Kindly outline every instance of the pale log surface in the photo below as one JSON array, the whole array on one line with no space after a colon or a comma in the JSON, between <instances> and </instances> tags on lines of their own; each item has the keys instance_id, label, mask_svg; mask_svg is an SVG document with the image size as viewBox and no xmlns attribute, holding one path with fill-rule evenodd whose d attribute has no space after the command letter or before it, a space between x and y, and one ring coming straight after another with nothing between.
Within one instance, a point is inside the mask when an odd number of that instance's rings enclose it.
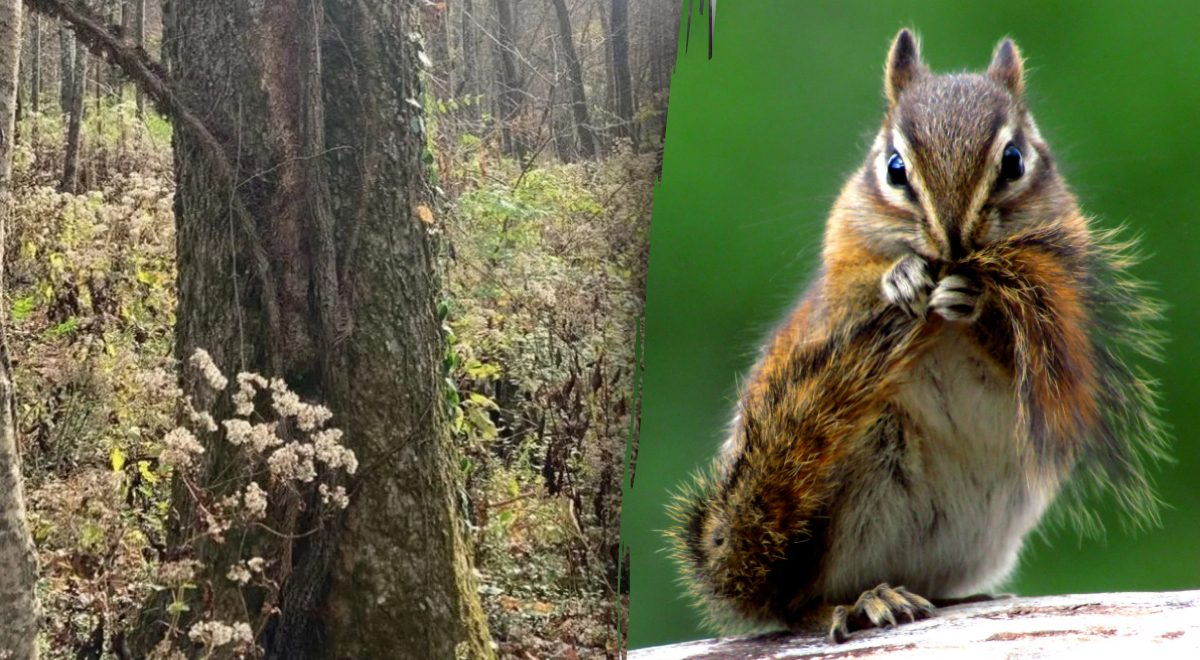
<instances>
[{"instance_id":1,"label":"pale log surface","mask_svg":"<svg viewBox=\"0 0 1200 660\"><path fill-rule=\"evenodd\" d=\"M1090 594L1027 598L1015 598L944 608L934 618L890 630L857 632L844 644L832 645L821 636L776 634L700 641L631 651L628 660L750 660L764 658L851 658L885 656L889 658L1029 658L1104 657L1161 660L1168 658L1200 658L1200 590L1179 592Z\"/></svg>"}]
</instances>

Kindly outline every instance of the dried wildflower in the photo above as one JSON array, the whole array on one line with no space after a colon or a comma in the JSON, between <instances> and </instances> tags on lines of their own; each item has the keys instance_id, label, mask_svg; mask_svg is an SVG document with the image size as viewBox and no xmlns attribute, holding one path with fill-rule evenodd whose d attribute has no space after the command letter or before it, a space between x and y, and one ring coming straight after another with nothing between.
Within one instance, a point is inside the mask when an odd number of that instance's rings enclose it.
<instances>
[{"instance_id":1,"label":"dried wildflower","mask_svg":"<svg viewBox=\"0 0 1200 660\"><path fill-rule=\"evenodd\" d=\"M254 400L258 390L268 388L268 381L259 374L247 372L241 372L236 377L238 385L238 391L232 396L236 414L243 417L247 417L253 414L255 409Z\"/></svg>"},{"instance_id":2,"label":"dried wildflower","mask_svg":"<svg viewBox=\"0 0 1200 660\"><path fill-rule=\"evenodd\" d=\"M245 586L250 580L252 576L250 571L246 566L241 563L237 563L232 565L226 575L227 579L239 585Z\"/></svg>"},{"instance_id":3,"label":"dried wildflower","mask_svg":"<svg viewBox=\"0 0 1200 660\"><path fill-rule=\"evenodd\" d=\"M307 404L301 401L299 395L289 389L283 380L277 378L271 380L269 384L272 394L272 407L279 416L284 418L291 417L296 419L297 428L304 431L313 431L325 424L332 416L332 412L327 408L321 405Z\"/></svg>"},{"instance_id":4,"label":"dried wildflower","mask_svg":"<svg viewBox=\"0 0 1200 660\"><path fill-rule=\"evenodd\" d=\"M173 646L172 640L168 638L164 638L153 648L148 656L149 660L187 660L187 656Z\"/></svg>"},{"instance_id":5,"label":"dried wildflower","mask_svg":"<svg viewBox=\"0 0 1200 660\"><path fill-rule=\"evenodd\" d=\"M327 408L320 405L302 404L296 415L297 425L302 431L312 431L317 429L324 425L332 416L332 412Z\"/></svg>"},{"instance_id":6,"label":"dried wildflower","mask_svg":"<svg viewBox=\"0 0 1200 660\"><path fill-rule=\"evenodd\" d=\"M316 433L312 436L315 458L331 469L336 469L343 466L349 474L354 474L358 464L357 459L353 451L346 448L339 443L343 433L338 429L326 429Z\"/></svg>"},{"instance_id":7,"label":"dried wildflower","mask_svg":"<svg viewBox=\"0 0 1200 660\"><path fill-rule=\"evenodd\" d=\"M178 561L164 562L160 564L157 570L157 574L162 583L169 586L176 586L193 580L199 563L193 560L180 560Z\"/></svg>"},{"instance_id":8,"label":"dried wildflower","mask_svg":"<svg viewBox=\"0 0 1200 660\"><path fill-rule=\"evenodd\" d=\"M310 444L290 443L273 452L267 461L270 472L276 477L283 480L292 480L304 483L312 482L316 476L315 466L313 460L314 449Z\"/></svg>"},{"instance_id":9,"label":"dried wildflower","mask_svg":"<svg viewBox=\"0 0 1200 660\"><path fill-rule=\"evenodd\" d=\"M344 487L339 485L331 489L325 484L320 484L318 491L323 503L327 505L331 504L339 509L343 509L347 507L349 503L348 496Z\"/></svg>"},{"instance_id":10,"label":"dried wildflower","mask_svg":"<svg viewBox=\"0 0 1200 660\"><path fill-rule=\"evenodd\" d=\"M260 520L265 517L268 504L267 494L257 483L252 481L246 488L243 497L243 501L246 511L250 518Z\"/></svg>"},{"instance_id":11,"label":"dried wildflower","mask_svg":"<svg viewBox=\"0 0 1200 660\"><path fill-rule=\"evenodd\" d=\"M190 365L201 373L207 384L214 390L219 391L224 390L228 384L228 380L221 372L208 352L201 348L197 348L192 355L189 360Z\"/></svg>"},{"instance_id":12,"label":"dried wildflower","mask_svg":"<svg viewBox=\"0 0 1200 660\"><path fill-rule=\"evenodd\" d=\"M265 560L259 556L255 556L246 561L246 566L254 573L262 573L265 568Z\"/></svg>"},{"instance_id":13,"label":"dried wildflower","mask_svg":"<svg viewBox=\"0 0 1200 660\"><path fill-rule=\"evenodd\" d=\"M209 648L218 648L232 643L247 644L253 641L253 634L248 624L243 622L232 624L216 621L204 621L191 626L188 636L194 642L203 644Z\"/></svg>"},{"instance_id":14,"label":"dried wildflower","mask_svg":"<svg viewBox=\"0 0 1200 660\"><path fill-rule=\"evenodd\" d=\"M276 433L277 423L267 423L253 424L241 419L230 419L222 422L226 429L226 439L235 446L247 445L256 453L262 453L268 448L282 444L282 440Z\"/></svg>"},{"instance_id":15,"label":"dried wildflower","mask_svg":"<svg viewBox=\"0 0 1200 660\"><path fill-rule=\"evenodd\" d=\"M185 469L192 466L194 456L204 453L204 448L190 431L182 427L177 427L166 435L163 439L164 448L160 453L160 460L166 464L179 469Z\"/></svg>"},{"instance_id":16,"label":"dried wildflower","mask_svg":"<svg viewBox=\"0 0 1200 660\"><path fill-rule=\"evenodd\" d=\"M204 514L207 527L206 533L211 537L214 542L219 543L224 543L224 533L228 531L232 526L232 520L218 518L216 515L209 511L205 511Z\"/></svg>"},{"instance_id":17,"label":"dried wildflower","mask_svg":"<svg viewBox=\"0 0 1200 660\"><path fill-rule=\"evenodd\" d=\"M218 426L210 413L196 410L191 396L186 396L183 400L185 411L189 418L192 424L209 432L214 432L218 430Z\"/></svg>"}]
</instances>

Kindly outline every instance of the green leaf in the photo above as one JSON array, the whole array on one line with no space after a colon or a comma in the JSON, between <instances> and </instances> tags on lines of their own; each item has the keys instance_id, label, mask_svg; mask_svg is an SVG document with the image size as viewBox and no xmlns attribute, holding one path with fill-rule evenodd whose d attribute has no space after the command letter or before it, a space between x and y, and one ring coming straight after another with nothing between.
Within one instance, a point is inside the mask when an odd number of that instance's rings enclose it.
<instances>
[{"instance_id":1,"label":"green leaf","mask_svg":"<svg viewBox=\"0 0 1200 660\"><path fill-rule=\"evenodd\" d=\"M120 447L114 446L110 451L110 462L114 472L122 472L126 462L126 454Z\"/></svg>"},{"instance_id":2,"label":"green leaf","mask_svg":"<svg viewBox=\"0 0 1200 660\"><path fill-rule=\"evenodd\" d=\"M157 475L150 469L150 461L143 460L138 462L137 465L138 472L141 477L146 483L151 484L157 483L158 479Z\"/></svg>"},{"instance_id":3,"label":"green leaf","mask_svg":"<svg viewBox=\"0 0 1200 660\"><path fill-rule=\"evenodd\" d=\"M495 440L498 436L498 429L481 407L472 406L466 410L466 416L471 425L478 433L481 438L485 440Z\"/></svg>"},{"instance_id":4,"label":"green leaf","mask_svg":"<svg viewBox=\"0 0 1200 660\"><path fill-rule=\"evenodd\" d=\"M469 395L468 400L484 409L499 410L499 407L494 400L484 395L474 392Z\"/></svg>"},{"instance_id":5,"label":"green leaf","mask_svg":"<svg viewBox=\"0 0 1200 660\"><path fill-rule=\"evenodd\" d=\"M47 331L51 337L60 337L71 333L77 329L80 323L77 317L73 316L60 323Z\"/></svg>"},{"instance_id":6,"label":"green leaf","mask_svg":"<svg viewBox=\"0 0 1200 660\"><path fill-rule=\"evenodd\" d=\"M37 309L37 299L35 295L29 295L14 300L12 304L11 313L13 320L18 322L26 319Z\"/></svg>"}]
</instances>

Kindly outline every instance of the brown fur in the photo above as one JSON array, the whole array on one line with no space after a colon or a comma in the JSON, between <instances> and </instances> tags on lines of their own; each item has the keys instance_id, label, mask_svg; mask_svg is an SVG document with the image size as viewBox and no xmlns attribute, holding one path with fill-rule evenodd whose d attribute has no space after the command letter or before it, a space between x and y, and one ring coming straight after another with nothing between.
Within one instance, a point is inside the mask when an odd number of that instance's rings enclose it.
<instances>
[{"instance_id":1,"label":"brown fur","mask_svg":"<svg viewBox=\"0 0 1200 660\"><path fill-rule=\"evenodd\" d=\"M1124 360L1122 349L1152 353L1155 336L1142 325L1157 315L1138 288L1121 274L1127 260L1105 235L1094 233L1061 179L1024 103L1023 64L1014 43L1001 41L986 74L934 75L922 64L915 37L905 29L892 44L885 72L886 116L865 164L849 178L828 218L820 275L766 345L743 390L730 440L712 468L676 499L673 512L680 525L672 534L687 587L707 606L712 621L802 626L827 617L832 605L819 591L820 578L838 558L829 555L829 530L845 512L839 499L846 485L867 477L860 466L877 459L882 428L913 425L894 407L893 396L932 343L953 324L934 313L913 317L882 299L880 281L904 255L920 255L934 272L934 282L955 274L979 285L979 314L961 335L1017 397L1016 440L1030 479L1052 493L1073 473L1114 484L1118 498L1133 511L1152 511L1153 499L1143 472L1144 458L1161 456L1162 436L1154 418L1154 392ZM998 179L1001 131L1027 156L1030 170L1011 185ZM907 145L906 164L911 190L885 190L879 170L901 139Z\"/></svg>"}]
</instances>

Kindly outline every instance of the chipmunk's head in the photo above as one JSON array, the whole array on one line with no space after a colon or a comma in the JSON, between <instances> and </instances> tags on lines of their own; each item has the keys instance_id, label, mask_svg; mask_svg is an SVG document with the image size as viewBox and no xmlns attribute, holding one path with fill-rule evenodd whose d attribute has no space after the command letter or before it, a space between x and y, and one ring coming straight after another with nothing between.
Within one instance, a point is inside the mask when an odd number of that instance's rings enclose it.
<instances>
[{"instance_id":1,"label":"chipmunk's head","mask_svg":"<svg viewBox=\"0 0 1200 660\"><path fill-rule=\"evenodd\" d=\"M1021 54L1011 39L998 42L986 73L932 74L922 62L916 37L906 28L895 37L886 61L885 88L888 110L865 165L862 184L870 200L872 237L893 249L907 248L932 258L954 261L979 248L1034 224L1055 221L1074 203L1054 169L1052 159L1023 100L1024 70Z\"/></svg>"}]
</instances>

